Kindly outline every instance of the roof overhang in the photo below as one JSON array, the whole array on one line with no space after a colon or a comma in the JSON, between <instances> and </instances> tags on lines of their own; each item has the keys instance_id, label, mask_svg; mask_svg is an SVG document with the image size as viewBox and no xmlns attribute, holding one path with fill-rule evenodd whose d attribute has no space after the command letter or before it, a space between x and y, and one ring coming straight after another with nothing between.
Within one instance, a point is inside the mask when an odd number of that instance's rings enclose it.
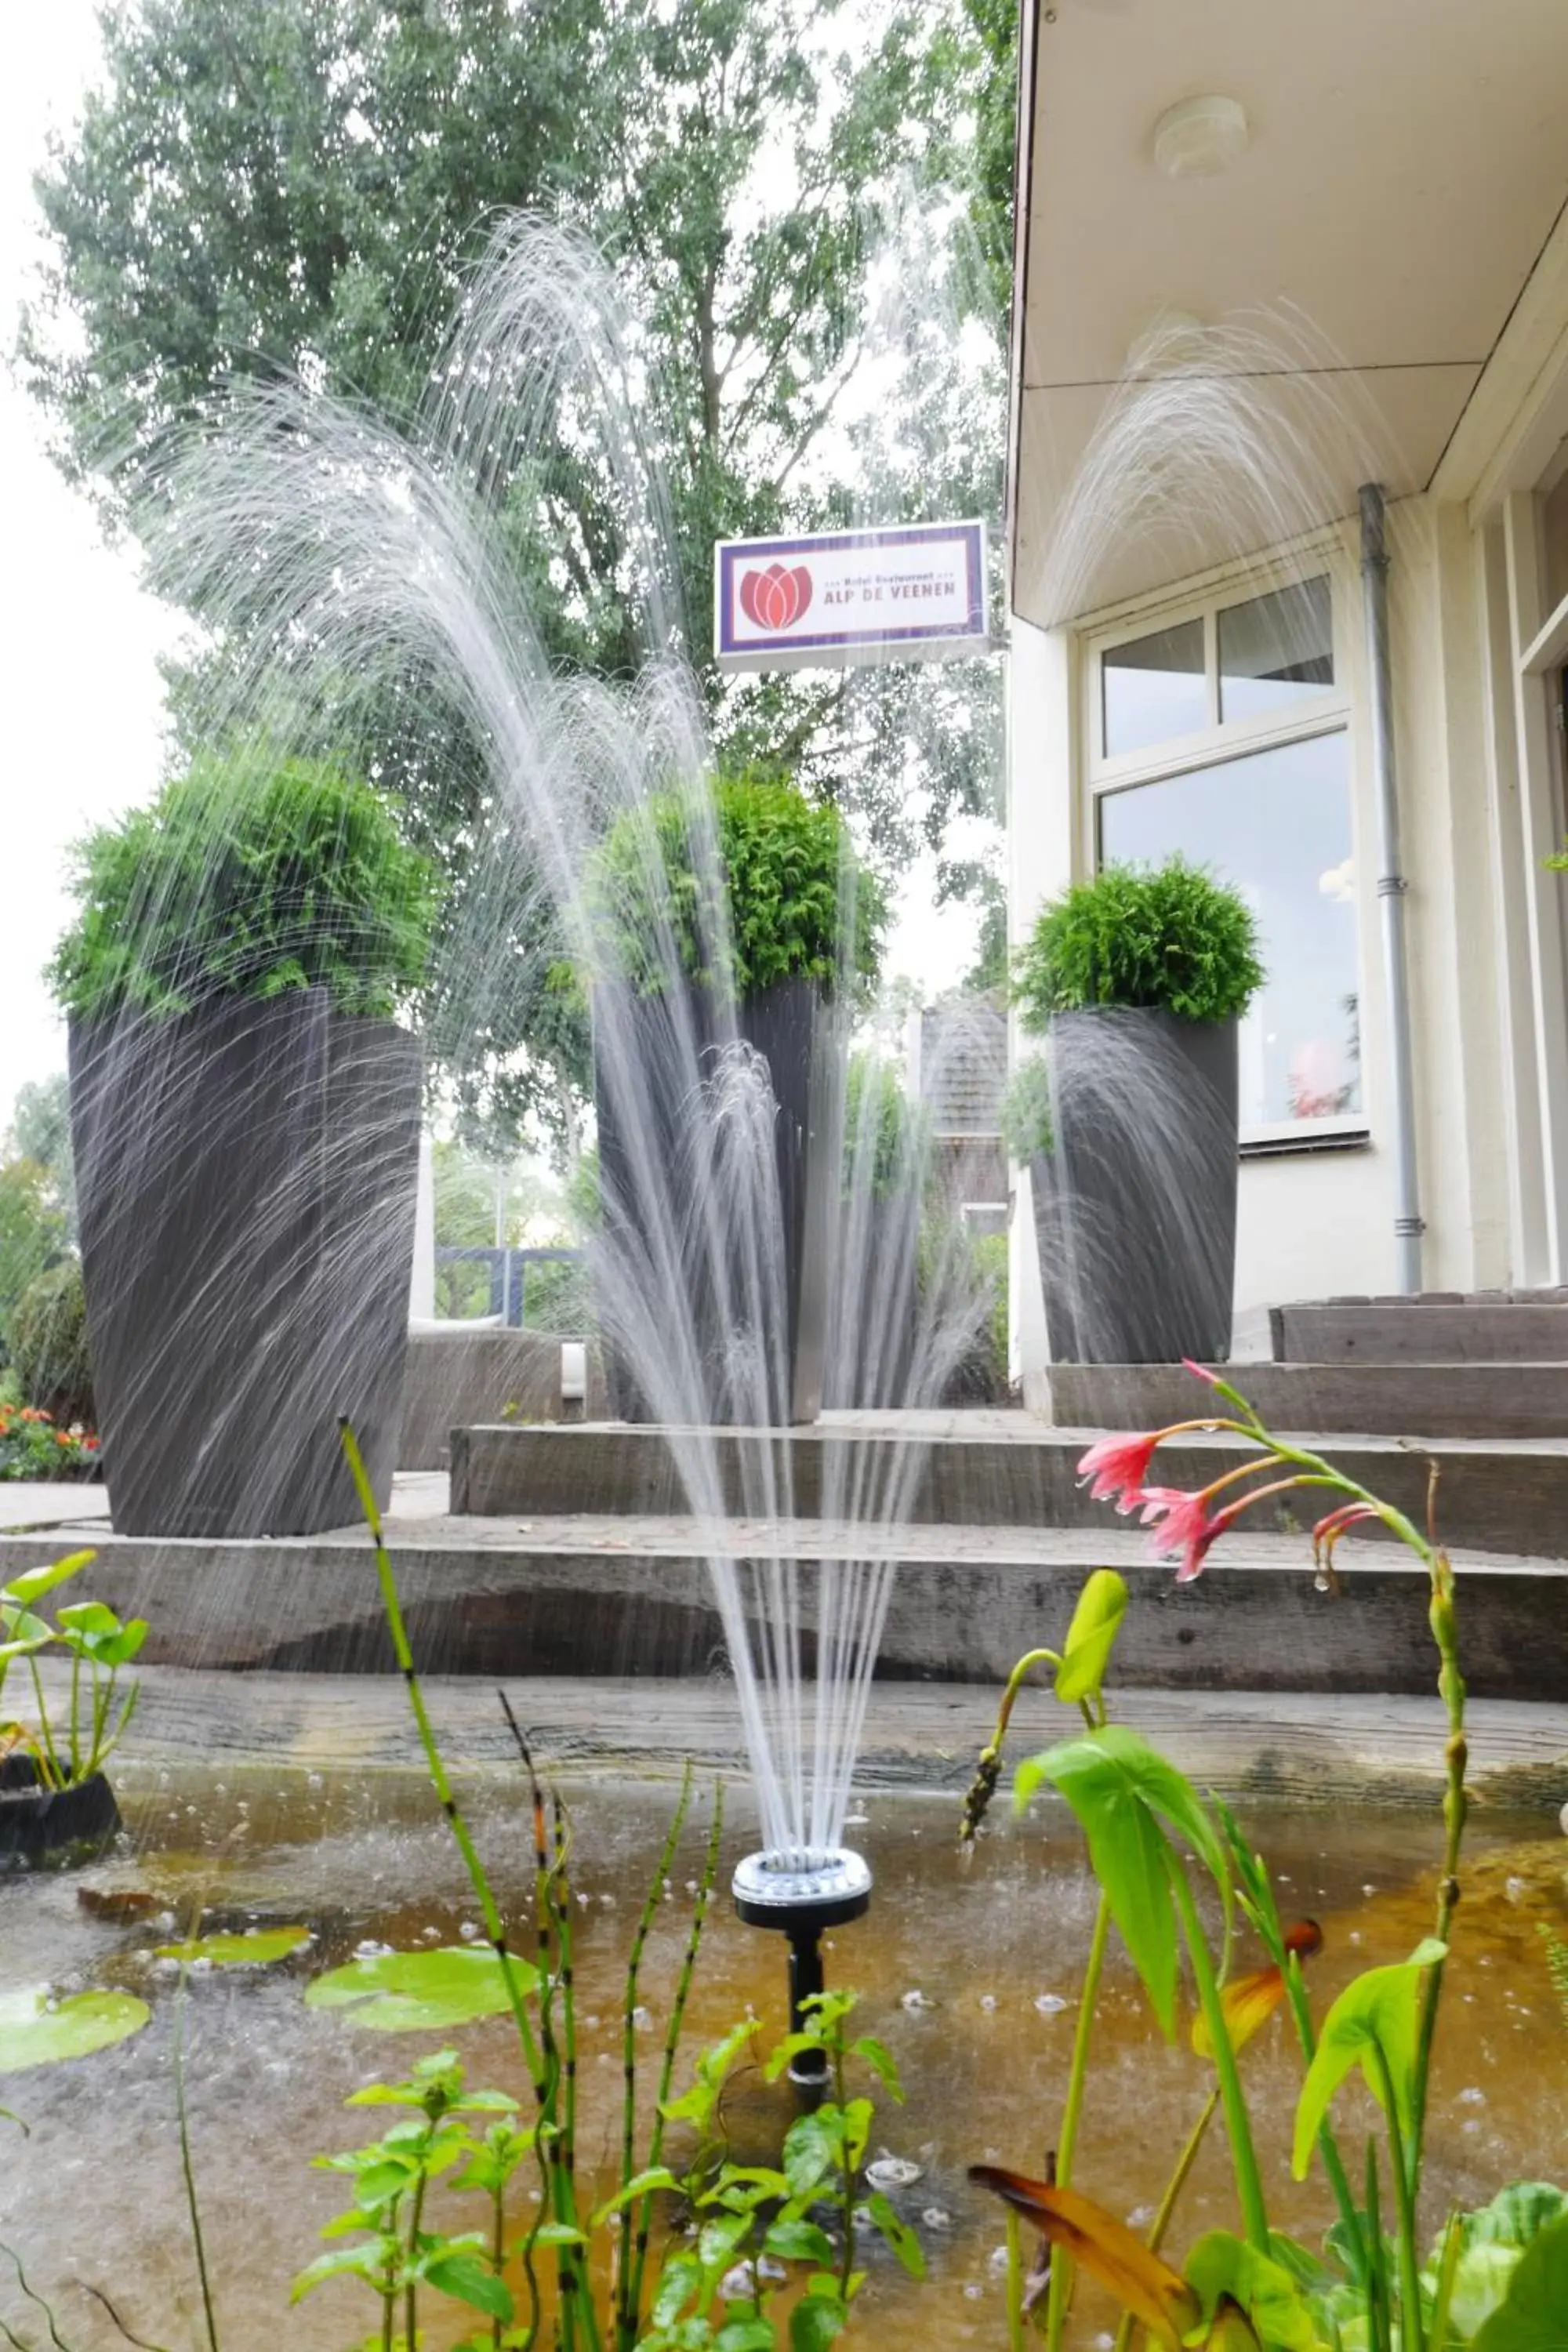
<instances>
[{"instance_id":1,"label":"roof overhang","mask_svg":"<svg viewBox=\"0 0 1568 2352\"><path fill-rule=\"evenodd\" d=\"M1248 0L1024 0L1009 489L1013 609L1047 626L1321 526L1353 511L1359 482L1378 478L1394 498L1436 485L1450 495L1473 497L1491 460L1490 362L1511 325L1543 366L1568 328L1568 18L1542 0L1322 0L1309 12ZM1213 92L1240 102L1249 131L1245 151L1213 177L1168 178L1154 162L1153 126L1176 101Z\"/></svg>"}]
</instances>

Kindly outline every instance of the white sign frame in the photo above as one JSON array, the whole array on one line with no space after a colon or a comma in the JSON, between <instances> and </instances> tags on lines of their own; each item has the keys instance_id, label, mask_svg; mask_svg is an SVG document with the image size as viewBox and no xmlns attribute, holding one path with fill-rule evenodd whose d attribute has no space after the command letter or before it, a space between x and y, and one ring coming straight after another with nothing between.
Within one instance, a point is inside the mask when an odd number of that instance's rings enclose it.
<instances>
[{"instance_id":1,"label":"white sign frame","mask_svg":"<svg viewBox=\"0 0 1568 2352\"><path fill-rule=\"evenodd\" d=\"M989 634L985 524L974 520L717 542L714 549L715 656L720 669L737 672L848 667L887 661L947 661L981 656L995 650ZM912 618L924 605L932 617Z\"/></svg>"}]
</instances>

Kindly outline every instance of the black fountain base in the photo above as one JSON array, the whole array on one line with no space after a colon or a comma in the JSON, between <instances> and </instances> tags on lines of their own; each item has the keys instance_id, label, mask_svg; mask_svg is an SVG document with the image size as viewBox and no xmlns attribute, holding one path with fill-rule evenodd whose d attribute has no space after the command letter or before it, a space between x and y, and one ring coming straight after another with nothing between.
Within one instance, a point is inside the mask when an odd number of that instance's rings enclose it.
<instances>
[{"instance_id":1,"label":"black fountain base","mask_svg":"<svg viewBox=\"0 0 1568 2352\"><path fill-rule=\"evenodd\" d=\"M790 2031L798 2033L809 2026L806 2004L825 1990L820 1939L824 1932L862 1916L868 1907L872 1885L870 1868L860 1855L845 1848L794 1854L754 1853L744 1858L735 1871L731 1888L737 1914L744 1923L784 1934L789 1945ZM790 2079L805 2095L820 2098L828 2083L826 2053L807 2050L797 2053L789 2068Z\"/></svg>"}]
</instances>

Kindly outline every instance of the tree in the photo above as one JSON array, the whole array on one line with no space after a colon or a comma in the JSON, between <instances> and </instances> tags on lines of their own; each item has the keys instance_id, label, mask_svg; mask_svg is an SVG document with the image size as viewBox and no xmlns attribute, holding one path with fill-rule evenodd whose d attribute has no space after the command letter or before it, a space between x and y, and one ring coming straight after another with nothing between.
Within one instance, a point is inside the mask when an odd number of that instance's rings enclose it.
<instances>
[{"instance_id":1,"label":"tree","mask_svg":"<svg viewBox=\"0 0 1568 2352\"><path fill-rule=\"evenodd\" d=\"M25 1293L38 1276L60 1262L66 1251L65 1218L51 1202L47 1171L30 1160L14 1159L0 1166L0 1341L9 1353L9 1319Z\"/></svg>"},{"instance_id":2,"label":"tree","mask_svg":"<svg viewBox=\"0 0 1568 2352\"><path fill-rule=\"evenodd\" d=\"M53 416L61 463L88 477L115 457L104 496L125 516L163 433L205 416L225 381L295 374L398 419L416 408L497 207L535 207L587 231L611 256L637 317L645 438L668 480L674 546L672 605L725 751L766 761L844 802L885 858L903 858L917 827L940 845L953 813L989 808L997 738L994 679L984 668L722 682L706 654L710 550L715 538L999 506L1002 446L999 341L985 268L956 269L942 293L941 330L900 336L900 436L855 425L877 264L876 215L910 182L969 191L985 252L998 236L997 120L1013 103L1004 0L890 0L877 35L844 0L554 0L545 8L489 0L148 0L106 18L106 87L37 183L57 262L23 341L33 384ZM489 488L519 569L540 591L553 653L605 677L637 668L639 602L621 487L594 439L560 416L527 457L497 467ZM579 1010L550 984L557 944L521 887L515 919L482 925L508 951L477 974L471 952L438 967L431 1038L467 1112L515 1119L582 1078L586 1040ZM483 752L414 679L356 714L362 757L406 803L420 843L447 864L455 935L473 939L464 898L518 879L488 857ZM983 393L933 399L956 313L990 341ZM199 733L206 707L200 677L184 682L187 720Z\"/></svg>"},{"instance_id":3,"label":"tree","mask_svg":"<svg viewBox=\"0 0 1568 2352\"><path fill-rule=\"evenodd\" d=\"M68 1077L62 1070L48 1078L23 1085L16 1097L8 1142L11 1157L34 1163L46 1176L47 1205L62 1216L68 1238L74 1241L76 1223L75 1180L70 1122Z\"/></svg>"}]
</instances>

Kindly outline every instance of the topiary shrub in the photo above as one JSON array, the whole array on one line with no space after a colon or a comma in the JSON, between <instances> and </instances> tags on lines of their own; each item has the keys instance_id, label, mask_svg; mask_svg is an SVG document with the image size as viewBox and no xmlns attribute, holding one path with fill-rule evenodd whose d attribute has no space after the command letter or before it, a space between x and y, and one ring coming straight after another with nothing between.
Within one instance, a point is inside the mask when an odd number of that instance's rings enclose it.
<instances>
[{"instance_id":1,"label":"topiary shrub","mask_svg":"<svg viewBox=\"0 0 1568 2352\"><path fill-rule=\"evenodd\" d=\"M1264 982L1254 916L1238 891L1176 856L1159 867L1110 866L1047 905L1015 959L1012 991L1026 1030L1042 1034L1053 1014L1091 1006L1163 1009L1190 1023L1221 1023L1240 1015Z\"/></svg>"},{"instance_id":2,"label":"topiary shrub","mask_svg":"<svg viewBox=\"0 0 1568 2352\"><path fill-rule=\"evenodd\" d=\"M36 1277L23 1293L11 1315L9 1330L12 1362L23 1404L49 1413L61 1427L95 1426L96 1420L82 1271L79 1260L72 1256Z\"/></svg>"},{"instance_id":3,"label":"topiary shrub","mask_svg":"<svg viewBox=\"0 0 1568 2352\"><path fill-rule=\"evenodd\" d=\"M73 1016L96 1017L131 1011L161 1017L186 1013L216 997L272 998L294 989L323 985L342 1013L389 1017L423 980L438 906L434 867L402 842L392 806L374 788L321 762L208 755L163 789L153 805L95 832L78 848L75 892L81 909L57 950L49 973L58 1002Z\"/></svg>"},{"instance_id":4,"label":"topiary shrub","mask_svg":"<svg viewBox=\"0 0 1568 2352\"><path fill-rule=\"evenodd\" d=\"M718 782L710 801L717 857L708 874L697 851L708 820L705 802L685 790L658 793L613 824L595 858L592 887L606 961L640 996L659 995L669 979L662 927L668 922L681 972L703 985L723 981L738 1000L752 996L788 978L807 978L831 990L842 979L867 986L878 971L888 907L881 885L858 863L845 820L832 805L814 803L792 785L746 776ZM715 962L727 950L730 969L721 971Z\"/></svg>"}]
</instances>

